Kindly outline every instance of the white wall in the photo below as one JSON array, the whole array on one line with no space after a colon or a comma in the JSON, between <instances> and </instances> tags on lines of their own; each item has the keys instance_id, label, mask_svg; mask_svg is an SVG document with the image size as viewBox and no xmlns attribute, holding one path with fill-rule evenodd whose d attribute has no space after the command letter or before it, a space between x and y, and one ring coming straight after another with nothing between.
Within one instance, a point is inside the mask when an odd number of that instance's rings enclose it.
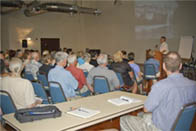
<instances>
[{"instance_id":1,"label":"white wall","mask_svg":"<svg viewBox=\"0 0 196 131\"><path fill-rule=\"evenodd\" d=\"M167 36L170 50L178 51L180 36L185 35L196 35L196 19L195 15L196 9L196 2L145 2L145 3L129 1L121 1L122 4L114 6L111 1L97 1L91 2L87 1L83 1L81 5L100 9L104 12L101 16L85 15L79 14L81 15L70 16L69 14L59 13L49 13L37 16L29 17L25 17L21 11L15 12L8 15L2 16L2 26L1 31L2 45L2 49L16 49L21 48L21 40L31 36L31 39L29 48L40 49L40 38L60 38L61 47L68 47L72 48L76 51L79 50L83 50L86 48L99 48L103 51L111 54L120 49L124 49L129 52L130 51L136 52L136 62L142 63L145 59L145 49L154 48L155 45L159 43L159 37L163 35Z\"/></svg>"}]
</instances>

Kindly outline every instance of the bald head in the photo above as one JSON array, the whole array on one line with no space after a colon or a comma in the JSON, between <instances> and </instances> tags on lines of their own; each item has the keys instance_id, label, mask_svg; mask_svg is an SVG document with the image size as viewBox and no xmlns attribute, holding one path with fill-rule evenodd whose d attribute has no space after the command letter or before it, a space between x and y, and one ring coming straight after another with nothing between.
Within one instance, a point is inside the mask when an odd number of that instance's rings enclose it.
<instances>
[{"instance_id":1,"label":"bald head","mask_svg":"<svg viewBox=\"0 0 196 131\"><path fill-rule=\"evenodd\" d=\"M176 72L180 70L181 68L182 63L180 55L176 52L170 52L165 56L164 60L165 68L169 71L173 73L174 72Z\"/></svg>"}]
</instances>

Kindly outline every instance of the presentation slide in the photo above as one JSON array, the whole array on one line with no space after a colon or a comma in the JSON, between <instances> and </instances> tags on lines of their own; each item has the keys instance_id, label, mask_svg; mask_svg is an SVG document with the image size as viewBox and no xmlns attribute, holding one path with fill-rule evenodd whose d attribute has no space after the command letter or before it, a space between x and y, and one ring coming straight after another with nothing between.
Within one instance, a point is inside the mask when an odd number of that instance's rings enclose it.
<instances>
[{"instance_id":1,"label":"presentation slide","mask_svg":"<svg viewBox=\"0 0 196 131\"><path fill-rule=\"evenodd\" d=\"M158 2L152 1L136 1L135 4L135 15L136 23L137 23L135 27L136 39L155 39L160 38L160 36L164 35L168 38L173 38L175 34L174 29L174 25L173 27L174 21L174 14L178 6L177 2L174 1L170 2L166 2L156 1Z\"/></svg>"}]
</instances>

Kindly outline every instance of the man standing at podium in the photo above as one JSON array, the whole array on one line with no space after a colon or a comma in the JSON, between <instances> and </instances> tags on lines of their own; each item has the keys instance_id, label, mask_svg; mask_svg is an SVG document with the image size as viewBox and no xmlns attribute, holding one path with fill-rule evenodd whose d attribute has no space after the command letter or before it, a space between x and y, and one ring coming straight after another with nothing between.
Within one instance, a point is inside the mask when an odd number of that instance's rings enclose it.
<instances>
[{"instance_id":1,"label":"man standing at podium","mask_svg":"<svg viewBox=\"0 0 196 131\"><path fill-rule=\"evenodd\" d=\"M166 42L166 37L165 36L161 36L160 41L161 45L160 46L160 52L164 54L167 54L169 52L168 45Z\"/></svg>"}]
</instances>

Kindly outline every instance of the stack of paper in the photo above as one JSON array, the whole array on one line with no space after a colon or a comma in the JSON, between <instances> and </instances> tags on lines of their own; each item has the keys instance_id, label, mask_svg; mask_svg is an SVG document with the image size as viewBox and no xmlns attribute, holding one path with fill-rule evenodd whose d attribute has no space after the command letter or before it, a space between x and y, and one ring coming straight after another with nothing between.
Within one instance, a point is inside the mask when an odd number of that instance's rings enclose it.
<instances>
[{"instance_id":1,"label":"stack of paper","mask_svg":"<svg viewBox=\"0 0 196 131\"><path fill-rule=\"evenodd\" d=\"M133 103L140 102L142 101L137 99L124 96L122 96L119 98L108 99L108 103L109 102L115 105L119 106L128 104Z\"/></svg>"},{"instance_id":2,"label":"stack of paper","mask_svg":"<svg viewBox=\"0 0 196 131\"><path fill-rule=\"evenodd\" d=\"M74 110L67 112L69 114L80 117L84 118L88 118L93 116L99 113L100 113L100 111L88 109L80 107L81 108L78 108Z\"/></svg>"}]
</instances>

